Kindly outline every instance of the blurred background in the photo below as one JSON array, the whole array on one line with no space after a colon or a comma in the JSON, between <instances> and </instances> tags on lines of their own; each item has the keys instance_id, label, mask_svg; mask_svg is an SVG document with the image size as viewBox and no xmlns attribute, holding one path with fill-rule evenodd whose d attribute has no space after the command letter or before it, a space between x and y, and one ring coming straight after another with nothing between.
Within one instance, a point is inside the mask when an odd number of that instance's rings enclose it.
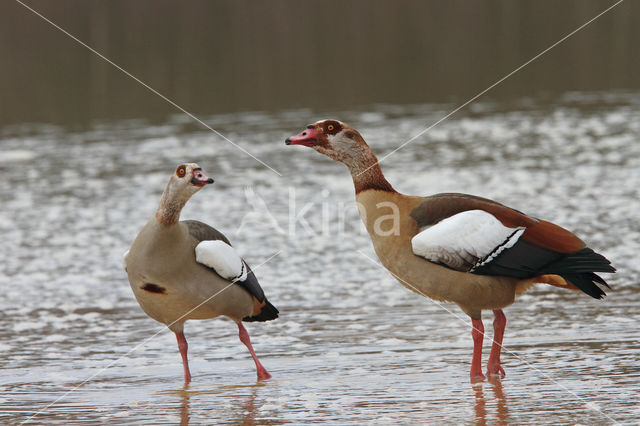
<instances>
[{"instance_id":1,"label":"blurred background","mask_svg":"<svg viewBox=\"0 0 640 426\"><path fill-rule=\"evenodd\" d=\"M405 104L409 103L464 102L612 4L604 0L441 1L376 0L332 1L192 1L181 3L166 0L138 1L31 0L28 4L145 82L196 115L243 111L273 111L299 107L329 109L359 107L374 103ZM0 125L21 122L46 122L64 124L85 124L95 119L134 118L162 119L177 110L12 0L0 2ZM553 96L566 91L640 89L640 2L628 0L583 30L491 91L487 97L504 100L530 96Z\"/></svg>"}]
</instances>

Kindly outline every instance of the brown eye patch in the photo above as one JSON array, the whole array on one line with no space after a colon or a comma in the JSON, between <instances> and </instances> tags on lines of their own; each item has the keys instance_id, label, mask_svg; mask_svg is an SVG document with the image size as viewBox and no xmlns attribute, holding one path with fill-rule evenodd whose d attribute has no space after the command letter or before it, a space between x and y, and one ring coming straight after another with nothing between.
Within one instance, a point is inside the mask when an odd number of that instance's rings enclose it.
<instances>
[{"instance_id":1,"label":"brown eye patch","mask_svg":"<svg viewBox=\"0 0 640 426\"><path fill-rule=\"evenodd\" d=\"M342 126L340 123L333 121L328 121L330 122L326 122L324 128L325 128L325 132L334 135L338 133L338 132L342 130Z\"/></svg>"},{"instance_id":2,"label":"brown eye patch","mask_svg":"<svg viewBox=\"0 0 640 426\"><path fill-rule=\"evenodd\" d=\"M186 168L184 165L180 165L177 169L176 171L176 175L180 178L184 177L186 173Z\"/></svg>"}]
</instances>

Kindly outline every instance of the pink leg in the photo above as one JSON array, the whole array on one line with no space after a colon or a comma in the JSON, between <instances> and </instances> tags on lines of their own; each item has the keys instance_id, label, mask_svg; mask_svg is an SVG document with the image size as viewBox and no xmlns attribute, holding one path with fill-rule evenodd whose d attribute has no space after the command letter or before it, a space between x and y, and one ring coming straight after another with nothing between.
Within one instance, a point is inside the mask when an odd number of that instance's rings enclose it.
<instances>
[{"instance_id":1,"label":"pink leg","mask_svg":"<svg viewBox=\"0 0 640 426\"><path fill-rule=\"evenodd\" d=\"M176 333L176 336L180 353L182 358L183 363L185 384L188 384L191 380L191 375L189 370L187 353L188 345L185 337L182 331L181 333Z\"/></svg>"},{"instance_id":2,"label":"pink leg","mask_svg":"<svg viewBox=\"0 0 640 426\"><path fill-rule=\"evenodd\" d=\"M496 375L505 376L504 370L500 364L500 357L504 332L506 324L506 317L501 309L493 310L495 317L493 324L494 328L494 338L488 362L488 366L487 375Z\"/></svg>"},{"instance_id":3,"label":"pink leg","mask_svg":"<svg viewBox=\"0 0 640 426\"><path fill-rule=\"evenodd\" d=\"M247 331L241 322L238 322L239 336L242 343L248 348L255 363L256 364L258 380L268 379L272 377L262 365L258 359L255 353L251 343L249 335Z\"/></svg>"},{"instance_id":4,"label":"pink leg","mask_svg":"<svg viewBox=\"0 0 640 426\"><path fill-rule=\"evenodd\" d=\"M472 336L474 343L474 348L471 368L470 375L472 382L479 381L485 378L482 372L481 360L482 356L482 348L484 333L484 327L481 319L472 319Z\"/></svg>"}]
</instances>

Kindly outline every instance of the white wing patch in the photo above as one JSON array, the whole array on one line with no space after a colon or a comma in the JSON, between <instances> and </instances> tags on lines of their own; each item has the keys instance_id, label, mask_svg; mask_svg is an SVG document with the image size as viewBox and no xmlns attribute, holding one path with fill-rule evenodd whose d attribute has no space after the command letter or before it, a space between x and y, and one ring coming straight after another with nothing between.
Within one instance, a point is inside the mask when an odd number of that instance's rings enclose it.
<instances>
[{"instance_id":1,"label":"white wing patch","mask_svg":"<svg viewBox=\"0 0 640 426\"><path fill-rule=\"evenodd\" d=\"M525 227L510 228L505 226L491 214L482 210L469 210L449 217L415 235L412 239L412 247L414 254L425 258L430 261L440 263L457 270L466 271L471 271L490 262L503 251L513 246L524 232Z\"/></svg>"},{"instance_id":2,"label":"white wing patch","mask_svg":"<svg viewBox=\"0 0 640 426\"><path fill-rule=\"evenodd\" d=\"M126 272L127 269L127 264L126 260L129 253L129 250L128 250L123 254L122 259L122 265Z\"/></svg>"},{"instance_id":3,"label":"white wing patch","mask_svg":"<svg viewBox=\"0 0 640 426\"><path fill-rule=\"evenodd\" d=\"M242 259L231 246L220 240L207 240L199 243L195 248L196 258L197 262L214 269L219 275L228 280L243 281L247 278L247 268Z\"/></svg>"}]
</instances>

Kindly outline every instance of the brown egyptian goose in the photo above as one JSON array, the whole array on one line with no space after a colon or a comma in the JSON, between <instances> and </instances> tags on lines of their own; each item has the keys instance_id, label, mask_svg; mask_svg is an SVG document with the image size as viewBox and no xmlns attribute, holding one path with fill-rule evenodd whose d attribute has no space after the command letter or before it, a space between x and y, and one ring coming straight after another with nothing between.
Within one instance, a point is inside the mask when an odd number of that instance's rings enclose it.
<instances>
[{"instance_id":1,"label":"brown egyptian goose","mask_svg":"<svg viewBox=\"0 0 640 426\"><path fill-rule=\"evenodd\" d=\"M464 194L445 193L426 197L409 196L398 193L384 177L376 157L359 133L352 128L336 120L323 120L310 125L300 133L285 140L287 145L304 145L346 165L352 174L360 215L372 240L375 251L382 263L403 285L420 294L436 300L454 302L472 319L474 348L470 375L473 381L483 378L481 360L484 329L481 317L482 310L492 309L494 313L494 340L488 362L487 374L504 376L504 371L499 362L506 319L502 309L514 302L515 295L524 292L535 283L544 283L567 289L578 289L595 298L602 298L605 294L596 284L609 285L594 272L615 272L606 258L590 249L577 236L555 224L529 216L491 200Z\"/></svg>"},{"instance_id":2,"label":"brown egyptian goose","mask_svg":"<svg viewBox=\"0 0 640 426\"><path fill-rule=\"evenodd\" d=\"M224 315L237 323L240 340L247 346L256 365L258 380L272 377L259 361L252 347L249 335L241 321L268 321L278 318L278 311L266 298L263 291L250 267L235 251L226 237L215 229L201 222L191 220L179 221L180 213L189 198L206 185L213 182L196 163L179 165L169 180L155 215L143 228L124 257L124 265L133 292L144 312L152 318L167 325L176 335L183 362L185 384L191 381L187 355L187 343L183 331L185 321L191 319L207 319Z\"/></svg>"}]
</instances>

